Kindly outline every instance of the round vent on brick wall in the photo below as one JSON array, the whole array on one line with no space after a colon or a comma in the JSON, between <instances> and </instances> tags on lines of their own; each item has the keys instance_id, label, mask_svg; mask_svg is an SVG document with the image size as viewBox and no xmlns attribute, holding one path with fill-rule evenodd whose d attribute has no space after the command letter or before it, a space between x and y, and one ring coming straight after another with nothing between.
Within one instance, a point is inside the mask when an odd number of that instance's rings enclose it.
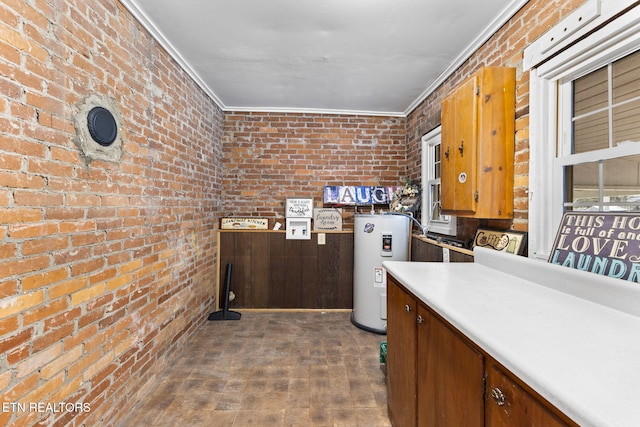
<instances>
[{"instance_id":1,"label":"round vent on brick wall","mask_svg":"<svg viewBox=\"0 0 640 427\"><path fill-rule=\"evenodd\" d=\"M122 137L122 126L123 120L115 99L109 97L93 94L84 99L77 105L78 109L74 117L74 126L76 130L76 136L74 141L80 150L82 156L87 164L94 160L113 162L119 161L121 157L123 144Z\"/></svg>"},{"instance_id":2,"label":"round vent on brick wall","mask_svg":"<svg viewBox=\"0 0 640 427\"><path fill-rule=\"evenodd\" d=\"M89 132L93 140L102 146L107 147L111 145L115 141L117 134L117 124L115 119L111 112L105 108L97 106L91 109L88 114L87 119Z\"/></svg>"}]
</instances>

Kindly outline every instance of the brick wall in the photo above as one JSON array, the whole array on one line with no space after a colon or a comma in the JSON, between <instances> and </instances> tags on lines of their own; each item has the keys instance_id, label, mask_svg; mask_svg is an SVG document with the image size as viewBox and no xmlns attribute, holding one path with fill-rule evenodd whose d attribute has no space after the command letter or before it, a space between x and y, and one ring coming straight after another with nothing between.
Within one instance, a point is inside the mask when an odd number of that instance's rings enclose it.
<instances>
[{"instance_id":1,"label":"brick wall","mask_svg":"<svg viewBox=\"0 0 640 427\"><path fill-rule=\"evenodd\" d=\"M285 217L285 198L296 196L313 197L316 204L322 205L324 185L376 185L391 186L403 184L406 175L405 118L387 117L309 114L263 113L230 113L225 115L224 128L224 177L223 181L224 201L222 211L223 215L271 217L270 226L276 219ZM345 227L349 226L353 212L352 208L344 209Z\"/></svg>"},{"instance_id":2,"label":"brick wall","mask_svg":"<svg viewBox=\"0 0 640 427\"><path fill-rule=\"evenodd\" d=\"M0 405L0 425L110 425L116 423L146 390L212 309L215 274L215 228L219 214L222 113L117 2L104 0L34 1L10 0L0 3ZM114 99L122 114L123 156L119 162L84 161L76 146L73 119L80 102L91 93ZM67 407L33 408L29 404L87 403L88 412L69 411Z\"/></svg>"},{"instance_id":3,"label":"brick wall","mask_svg":"<svg viewBox=\"0 0 640 427\"><path fill-rule=\"evenodd\" d=\"M532 0L493 36L445 82L413 111L407 117L407 140L408 174L412 179L420 176L420 140L423 135L440 124L440 105L444 97L458 84L482 66L503 66L516 68L516 113L514 205L514 221L476 220L459 219L458 236L463 239L471 238L478 225L504 229L510 227L516 230L526 231L528 227L528 197L529 151L529 72L523 72L522 62L525 48L575 9L584 3L584 0Z\"/></svg>"}]
</instances>

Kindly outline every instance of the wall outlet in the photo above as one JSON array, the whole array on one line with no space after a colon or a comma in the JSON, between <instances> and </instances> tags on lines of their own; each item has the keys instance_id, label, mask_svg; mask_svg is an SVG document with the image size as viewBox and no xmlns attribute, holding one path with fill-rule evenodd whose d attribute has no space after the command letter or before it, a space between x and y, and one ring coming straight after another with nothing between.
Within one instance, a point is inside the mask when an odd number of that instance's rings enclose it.
<instances>
[{"instance_id":1,"label":"wall outlet","mask_svg":"<svg viewBox=\"0 0 640 427\"><path fill-rule=\"evenodd\" d=\"M317 235L318 245L325 245L326 243L326 234L324 233L318 233Z\"/></svg>"}]
</instances>

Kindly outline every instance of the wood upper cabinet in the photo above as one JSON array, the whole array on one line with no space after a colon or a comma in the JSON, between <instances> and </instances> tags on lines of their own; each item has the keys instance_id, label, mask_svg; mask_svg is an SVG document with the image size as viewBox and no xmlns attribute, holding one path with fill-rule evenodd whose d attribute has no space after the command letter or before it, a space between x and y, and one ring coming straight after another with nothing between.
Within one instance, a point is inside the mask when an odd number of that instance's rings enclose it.
<instances>
[{"instance_id":1,"label":"wood upper cabinet","mask_svg":"<svg viewBox=\"0 0 640 427\"><path fill-rule=\"evenodd\" d=\"M476 160L478 116L478 98L475 93L479 83L479 77L476 74L455 89L453 93L443 100L442 110L441 177L441 196L442 210L460 213L475 213L477 203L475 199L475 193L477 189L477 164Z\"/></svg>"},{"instance_id":2,"label":"wood upper cabinet","mask_svg":"<svg viewBox=\"0 0 640 427\"><path fill-rule=\"evenodd\" d=\"M450 93L442 102L441 184L441 205L443 213L464 217L509 219L513 217L514 155L515 125L515 69L502 67L484 67L471 76Z\"/></svg>"}]
</instances>

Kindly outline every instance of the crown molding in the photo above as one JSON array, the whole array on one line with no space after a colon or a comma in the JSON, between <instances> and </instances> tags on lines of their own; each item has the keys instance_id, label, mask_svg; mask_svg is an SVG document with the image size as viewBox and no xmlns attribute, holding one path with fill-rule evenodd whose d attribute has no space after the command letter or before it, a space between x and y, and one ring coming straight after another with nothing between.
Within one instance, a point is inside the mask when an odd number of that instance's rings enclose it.
<instances>
[{"instance_id":1,"label":"crown molding","mask_svg":"<svg viewBox=\"0 0 640 427\"><path fill-rule=\"evenodd\" d=\"M373 116L394 117L406 118L406 115L402 112L371 111L363 110L349 110L327 109L303 108L271 107L228 107L223 111L228 112L243 112L248 113L252 112L263 113L286 113L309 114L322 115L320 114L333 115Z\"/></svg>"}]
</instances>

